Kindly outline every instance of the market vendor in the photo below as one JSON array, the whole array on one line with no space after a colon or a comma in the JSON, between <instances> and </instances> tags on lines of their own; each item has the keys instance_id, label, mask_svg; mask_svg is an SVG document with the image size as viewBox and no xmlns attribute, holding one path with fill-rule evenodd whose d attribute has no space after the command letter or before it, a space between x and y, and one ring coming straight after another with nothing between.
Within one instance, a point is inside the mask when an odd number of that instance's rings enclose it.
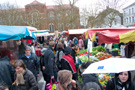
<instances>
[{"instance_id":1,"label":"market vendor","mask_svg":"<svg viewBox=\"0 0 135 90\"><path fill-rule=\"evenodd\" d=\"M98 78L96 74L83 74L82 77L83 83L83 87L86 83L90 82L94 82L98 84L100 86L101 90L104 90L101 84L99 83ZM82 66L81 64L80 69L81 73L83 73L88 66L92 63L94 62L89 61L86 63L82 63Z\"/></svg>"}]
</instances>

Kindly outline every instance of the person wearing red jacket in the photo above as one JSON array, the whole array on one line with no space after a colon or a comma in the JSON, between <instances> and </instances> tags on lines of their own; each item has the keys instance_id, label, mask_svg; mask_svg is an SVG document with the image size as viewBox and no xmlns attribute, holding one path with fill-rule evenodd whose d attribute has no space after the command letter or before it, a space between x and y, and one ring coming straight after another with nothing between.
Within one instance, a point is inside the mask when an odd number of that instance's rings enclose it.
<instances>
[{"instance_id":1,"label":"person wearing red jacket","mask_svg":"<svg viewBox=\"0 0 135 90\"><path fill-rule=\"evenodd\" d=\"M75 80L77 80L77 74L75 65L72 55L71 57L72 48L70 47L66 47L64 50L65 55L63 56L62 57L61 62L62 70L70 70L72 73L74 81Z\"/></svg>"}]
</instances>

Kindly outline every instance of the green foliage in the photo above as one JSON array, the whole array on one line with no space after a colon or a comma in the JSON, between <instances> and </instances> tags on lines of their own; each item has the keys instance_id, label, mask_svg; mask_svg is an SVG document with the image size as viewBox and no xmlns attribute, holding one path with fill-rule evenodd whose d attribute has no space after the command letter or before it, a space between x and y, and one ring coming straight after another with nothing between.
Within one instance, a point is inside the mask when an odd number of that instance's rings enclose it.
<instances>
[{"instance_id":1,"label":"green foliage","mask_svg":"<svg viewBox=\"0 0 135 90\"><path fill-rule=\"evenodd\" d=\"M83 84L83 81L81 76L79 74L78 77L78 82L81 84Z\"/></svg>"},{"instance_id":2,"label":"green foliage","mask_svg":"<svg viewBox=\"0 0 135 90\"><path fill-rule=\"evenodd\" d=\"M120 49L118 48L114 48L110 51L118 51L119 53Z\"/></svg>"},{"instance_id":3,"label":"green foliage","mask_svg":"<svg viewBox=\"0 0 135 90\"><path fill-rule=\"evenodd\" d=\"M105 52L107 50L105 48L101 46L96 46L98 47L93 47L92 50L92 55L95 55L99 52L103 52L101 51Z\"/></svg>"},{"instance_id":4,"label":"green foliage","mask_svg":"<svg viewBox=\"0 0 135 90\"><path fill-rule=\"evenodd\" d=\"M79 59L83 62L88 62L89 61L87 56L80 56Z\"/></svg>"},{"instance_id":5,"label":"green foliage","mask_svg":"<svg viewBox=\"0 0 135 90\"><path fill-rule=\"evenodd\" d=\"M101 46L97 46L96 49L97 47L97 51L102 52L100 51L104 51L105 53L106 49L105 48Z\"/></svg>"},{"instance_id":6,"label":"green foliage","mask_svg":"<svg viewBox=\"0 0 135 90\"><path fill-rule=\"evenodd\" d=\"M99 51L92 51L92 55L96 55L98 52Z\"/></svg>"},{"instance_id":7,"label":"green foliage","mask_svg":"<svg viewBox=\"0 0 135 90\"><path fill-rule=\"evenodd\" d=\"M83 49L81 50L76 54L79 55L83 53L87 52L87 49Z\"/></svg>"}]
</instances>

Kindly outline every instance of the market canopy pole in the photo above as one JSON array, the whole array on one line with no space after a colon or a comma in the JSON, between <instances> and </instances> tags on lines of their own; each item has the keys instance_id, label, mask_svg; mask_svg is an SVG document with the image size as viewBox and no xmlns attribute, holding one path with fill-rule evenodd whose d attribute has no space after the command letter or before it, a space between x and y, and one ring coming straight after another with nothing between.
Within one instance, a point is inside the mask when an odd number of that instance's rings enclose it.
<instances>
[{"instance_id":1,"label":"market canopy pole","mask_svg":"<svg viewBox=\"0 0 135 90\"><path fill-rule=\"evenodd\" d=\"M87 50L88 54L88 60L90 60L90 56L89 58L90 52L92 52L92 40L91 42L89 38L88 40L88 43L87 48L88 46Z\"/></svg>"}]
</instances>

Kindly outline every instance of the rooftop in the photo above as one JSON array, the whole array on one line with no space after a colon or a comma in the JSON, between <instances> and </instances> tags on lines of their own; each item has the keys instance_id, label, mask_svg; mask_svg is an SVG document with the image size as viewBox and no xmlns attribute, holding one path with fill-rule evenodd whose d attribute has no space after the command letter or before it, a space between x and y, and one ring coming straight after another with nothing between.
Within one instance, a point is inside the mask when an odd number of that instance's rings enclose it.
<instances>
[{"instance_id":1,"label":"rooftop","mask_svg":"<svg viewBox=\"0 0 135 90\"><path fill-rule=\"evenodd\" d=\"M134 5L135 5L135 2L133 3L128 6L124 8L123 9L123 10Z\"/></svg>"}]
</instances>

